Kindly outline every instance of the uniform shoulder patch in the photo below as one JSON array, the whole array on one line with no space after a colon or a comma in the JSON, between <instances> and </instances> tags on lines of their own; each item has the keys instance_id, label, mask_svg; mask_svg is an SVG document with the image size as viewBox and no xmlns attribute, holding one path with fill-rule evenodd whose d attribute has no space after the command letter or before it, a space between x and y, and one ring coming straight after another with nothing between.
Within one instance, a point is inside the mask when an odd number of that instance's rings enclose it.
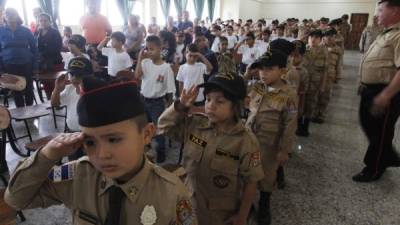
<instances>
[{"instance_id":1,"label":"uniform shoulder patch","mask_svg":"<svg viewBox=\"0 0 400 225\"><path fill-rule=\"evenodd\" d=\"M189 225L193 224L194 216L194 212L190 201L188 200L181 200L177 203L176 208L176 217L177 219L176 224L179 225Z\"/></svg>"},{"instance_id":2,"label":"uniform shoulder patch","mask_svg":"<svg viewBox=\"0 0 400 225\"><path fill-rule=\"evenodd\" d=\"M69 163L62 165L53 167L53 169L49 172L48 177L48 178L54 182L60 182L70 180L72 180L76 172L76 167L75 163Z\"/></svg>"},{"instance_id":3,"label":"uniform shoulder patch","mask_svg":"<svg viewBox=\"0 0 400 225\"><path fill-rule=\"evenodd\" d=\"M179 178L174 174L170 172L169 172L163 168L159 166L155 165L154 164L153 170L158 176L169 182L176 185L179 180Z\"/></svg>"}]
</instances>

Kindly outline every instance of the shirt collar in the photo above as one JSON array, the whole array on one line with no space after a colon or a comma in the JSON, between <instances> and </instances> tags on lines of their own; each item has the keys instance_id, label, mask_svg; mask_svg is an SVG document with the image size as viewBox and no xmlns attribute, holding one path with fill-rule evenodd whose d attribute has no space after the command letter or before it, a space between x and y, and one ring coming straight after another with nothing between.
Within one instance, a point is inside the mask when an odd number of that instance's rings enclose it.
<instances>
[{"instance_id":1,"label":"shirt collar","mask_svg":"<svg viewBox=\"0 0 400 225\"><path fill-rule=\"evenodd\" d=\"M390 31L395 29L396 30L400 29L400 22L397 23L385 29L383 32L384 33L390 32Z\"/></svg>"},{"instance_id":2,"label":"shirt collar","mask_svg":"<svg viewBox=\"0 0 400 225\"><path fill-rule=\"evenodd\" d=\"M223 135L224 134L232 135L237 134L241 132L245 129L241 121L239 120L230 130L222 131ZM208 120L200 124L196 127L203 130L211 129L215 128L215 124L212 123Z\"/></svg>"},{"instance_id":3,"label":"shirt collar","mask_svg":"<svg viewBox=\"0 0 400 225\"><path fill-rule=\"evenodd\" d=\"M101 189L99 192L99 196L105 194L108 189L112 186L114 185L120 187L123 191L128 199L133 202L135 202L140 194L146 183L152 169L152 165L150 161L144 155L144 164L142 169L132 178L127 182L123 184L119 184L114 180L103 175L101 179L102 179L101 184Z\"/></svg>"}]
</instances>

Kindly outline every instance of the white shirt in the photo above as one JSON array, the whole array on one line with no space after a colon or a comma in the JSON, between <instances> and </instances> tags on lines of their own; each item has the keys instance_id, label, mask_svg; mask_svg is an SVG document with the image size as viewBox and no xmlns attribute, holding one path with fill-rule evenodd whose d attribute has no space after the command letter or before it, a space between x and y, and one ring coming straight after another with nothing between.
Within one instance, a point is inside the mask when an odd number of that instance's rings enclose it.
<instances>
[{"instance_id":1,"label":"white shirt","mask_svg":"<svg viewBox=\"0 0 400 225\"><path fill-rule=\"evenodd\" d=\"M220 39L219 37L215 37L215 38L212 44L211 49L213 52L219 52L219 47Z\"/></svg>"},{"instance_id":2,"label":"white shirt","mask_svg":"<svg viewBox=\"0 0 400 225\"><path fill-rule=\"evenodd\" d=\"M74 55L70 52L61 52L62 57L64 64L64 69L67 70L68 70L68 65L70 61L74 58L79 57ZM90 58L87 54L83 53L82 56L90 60Z\"/></svg>"},{"instance_id":3,"label":"white shirt","mask_svg":"<svg viewBox=\"0 0 400 225\"><path fill-rule=\"evenodd\" d=\"M142 74L141 94L146 98L159 98L164 96L169 93L175 93L176 89L175 84L174 74L169 64L165 63L158 65L154 64L151 59L144 59L141 64L142 68L143 76Z\"/></svg>"},{"instance_id":4,"label":"white shirt","mask_svg":"<svg viewBox=\"0 0 400 225\"><path fill-rule=\"evenodd\" d=\"M177 80L181 82L183 82L183 87L185 90L189 90L192 86L196 85L196 86L204 83L204 74L208 74L207 68L205 64L200 62L198 62L192 65L186 63L186 64L180 66L177 76ZM200 88L199 93L196 99L196 102L200 102L204 100L204 88Z\"/></svg>"},{"instance_id":5,"label":"white shirt","mask_svg":"<svg viewBox=\"0 0 400 225\"><path fill-rule=\"evenodd\" d=\"M108 74L111 76L116 76L118 72L126 69L131 67L132 65L132 61L129 55L125 51L121 52L117 52L115 48L111 48L105 47L103 48L102 49L102 53L103 55L108 57Z\"/></svg>"},{"instance_id":6,"label":"white shirt","mask_svg":"<svg viewBox=\"0 0 400 225\"><path fill-rule=\"evenodd\" d=\"M66 105L67 107L67 115L66 122L69 129L73 131L80 131L80 127L78 122L77 109L77 103L80 97L80 95L76 92L76 88L71 83L70 85L66 85L65 89L60 93L60 101L61 105Z\"/></svg>"},{"instance_id":7,"label":"white shirt","mask_svg":"<svg viewBox=\"0 0 400 225\"><path fill-rule=\"evenodd\" d=\"M242 55L242 63L248 65L252 63L258 58L262 55L261 50L254 44L252 48L248 48L250 47L248 45L244 45L240 46L237 53Z\"/></svg>"},{"instance_id":8,"label":"white shirt","mask_svg":"<svg viewBox=\"0 0 400 225\"><path fill-rule=\"evenodd\" d=\"M226 48L231 49L233 49L238 41L238 37L234 35L230 36L228 35L224 36L228 39L228 47Z\"/></svg>"},{"instance_id":9,"label":"white shirt","mask_svg":"<svg viewBox=\"0 0 400 225\"><path fill-rule=\"evenodd\" d=\"M263 53L267 52L269 45L270 44L261 40L256 40L255 46L256 45L260 50L261 54L265 54Z\"/></svg>"}]
</instances>

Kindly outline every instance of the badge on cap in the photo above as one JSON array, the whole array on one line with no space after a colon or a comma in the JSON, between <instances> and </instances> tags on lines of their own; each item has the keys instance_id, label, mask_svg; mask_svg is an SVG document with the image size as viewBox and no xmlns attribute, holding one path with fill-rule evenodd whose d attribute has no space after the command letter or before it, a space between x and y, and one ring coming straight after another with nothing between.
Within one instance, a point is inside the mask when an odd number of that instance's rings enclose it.
<instances>
[{"instance_id":1,"label":"badge on cap","mask_svg":"<svg viewBox=\"0 0 400 225\"><path fill-rule=\"evenodd\" d=\"M141 217L141 223L144 225L151 225L155 224L157 219L156 212L154 206L146 205L143 210L140 219Z\"/></svg>"}]
</instances>

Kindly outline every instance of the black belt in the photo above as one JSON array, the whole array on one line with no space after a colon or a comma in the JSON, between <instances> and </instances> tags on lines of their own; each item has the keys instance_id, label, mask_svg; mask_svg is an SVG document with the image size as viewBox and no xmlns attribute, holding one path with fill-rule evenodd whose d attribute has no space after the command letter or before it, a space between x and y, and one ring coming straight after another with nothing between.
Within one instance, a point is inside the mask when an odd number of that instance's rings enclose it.
<instances>
[{"instance_id":1,"label":"black belt","mask_svg":"<svg viewBox=\"0 0 400 225\"><path fill-rule=\"evenodd\" d=\"M366 88L375 89L380 89L384 88L388 86L388 84L381 83L371 84L362 83L360 84Z\"/></svg>"},{"instance_id":2,"label":"black belt","mask_svg":"<svg viewBox=\"0 0 400 225\"><path fill-rule=\"evenodd\" d=\"M144 101L149 102L154 102L163 100L165 97L164 95L163 97L155 98L148 98L144 97Z\"/></svg>"}]
</instances>

